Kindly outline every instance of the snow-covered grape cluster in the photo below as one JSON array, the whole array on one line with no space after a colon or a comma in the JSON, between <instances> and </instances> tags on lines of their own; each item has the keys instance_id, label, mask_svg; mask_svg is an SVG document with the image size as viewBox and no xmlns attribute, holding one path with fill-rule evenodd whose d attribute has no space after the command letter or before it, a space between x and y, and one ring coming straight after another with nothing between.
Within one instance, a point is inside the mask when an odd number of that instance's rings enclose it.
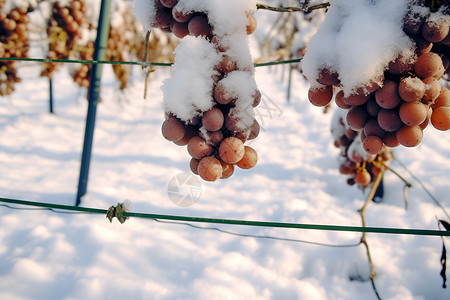
<instances>
[{"instance_id":1,"label":"snow-covered grape cluster","mask_svg":"<svg viewBox=\"0 0 450 300\"><path fill-rule=\"evenodd\" d=\"M449 31L450 19L448 7L428 7L430 1L412 0L403 0L392 2L388 6L386 1L361 1L353 7L344 1L338 0L331 4L330 9L324 22L317 35L311 41L304 59L303 69L311 84L308 95L310 102L317 106L324 106L331 102L334 95L335 103L341 108L347 110L346 121L353 130L359 131L365 151L370 154L379 154L385 146L395 147L400 144L407 147L413 147L419 145L423 137L423 131L430 122L437 130L450 130L450 91L438 82L449 69L449 52L450 38ZM365 27L365 19L374 25L373 18L379 18L378 27ZM323 50L329 43L336 43L336 47ZM431 1L435 4L440 1Z\"/></svg>"},{"instance_id":2,"label":"snow-covered grape cluster","mask_svg":"<svg viewBox=\"0 0 450 300\"><path fill-rule=\"evenodd\" d=\"M347 123L345 119L345 110L335 110L331 125L331 132L334 139L334 145L340 149L339 164L339 172L344 175L348 175L347 184L352 185L357 184L359 188L364 189L370 186L374 182L380 171L380 165L387 163L394 158L390 148L384 146L381 152L375 155L368 154L364 149L359 136L361 132L353 130Z\"/></svg>"},{"instance_id":3,"label":"snow-covered grape cluster","mask_svg":"<svg viewBox=\"0 0 450 300\"><path fill-rule=\"evenodd\" d=\"M178 145L186 146L191 157L190 166L192 172L208 182L228 178L233 174L235 165L243 169L250 169L257 164L257 152L243 143L254 138L259 134L259 126L253 110L261 101L261 96L254 79L254 69L248 44L248 35L256 30L256 22L251 13L256 7L255 1L225 1L213 0L204 2L184 0L150 0L150 14L143 20L149 20L147 27L157 27L165 31L169 31L181 39L176 51L172 77L164 82L163 87L166 118L162 125L162 136Z\"/></svg>"},{"instance_id":4,"label":"snow-covered grape cluster","mask_svg":"<svg viewBox=\"0 0 450 300\"><path fill-rule=\"evenodd\" d=\"M28 25L30 21L27 13L35 9L28 1L24 1L18 5L17 5L11 1L0 1L0 56L3 57L26 58L28 55L29 44L27 35L28 31ZM20 78L17 73L16 64L14 61L0 61L0 96L11 94L14 90L15 83L20 82Z\"/></svg>"}]
</instances>

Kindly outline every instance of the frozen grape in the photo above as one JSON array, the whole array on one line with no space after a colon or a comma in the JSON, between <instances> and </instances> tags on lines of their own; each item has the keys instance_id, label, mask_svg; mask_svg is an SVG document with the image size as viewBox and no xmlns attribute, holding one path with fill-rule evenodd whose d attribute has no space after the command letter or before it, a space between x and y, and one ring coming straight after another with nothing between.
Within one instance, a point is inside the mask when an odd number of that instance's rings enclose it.
<instances>
[{"instance_id":1,"label":"frozen grape","mask_svg":"<svg viewBox=\"0 0 450 300\"><path fill-rule=\"evenodd\" d=\"M334 71L332 71L328 68L322 68L319 72L319 77L318 75L317 82L319 82L321 84L326 86L331 85L336 85L340 83L340 81L338 77L338 73Z\"/></svg>"},{"instance_id":2,"label":"frozen grape","mask_svg":"<svg viewBox=\"0 0 450 300\"><path fill-rule=\"evenodd\" d=\"M448 106L441 106L434 109L431 115L431 122L434 127L439 130L445 131L450 129L450 107Z\"/></svg>"},{"instance_id":3,"label":"frozen grape","mask_svg":"<svg viewBox=\"0 0 450 300\"><path fill-rule=\"evenodd\" d=\"M197 15L195 16L189 20L188 25L188 29L191 35L198 37L199 36L206 36L210 34L211 30L211 26L208 22L207 17L204 15Z\"/></svg>"},{"instance_id":4,"label":"frozen grape","mask_svg":"<svg viewBox=\"0 0 450 300\"><path fill-rule=\"evenodd\" d=\"M385 132L379 125L377 120L375 119L370 119L364 124L364 128L363 128L365 136L376 136L380 137L380 138L384 136Z\"/></svg>"},{"instance_id":5,"label":"frozen grape","mask_svg":"<svg viewBox=\"0 0 450 300\"><path fill-rule=\"evenodd\" d=\"M392 132L397 130L401 128L403 124L403 123L400 118L399 113L397 109L381 109L378 115L377 119L378 123L382 129L388 132Z\"/></svg>"},{"instance_id":6,"label":"frozen grape","mask_svg":"<svg viewBox=\"0 0 450 300\"><path fill-rule=\"evenodd\" d=\"M240 160L241 160L244 155L245 151L245 148L243 143L239 138L235 137L229 137L225 139L224 139L220 145L219 148L219 156L221 160L227 163L232 163L232 164L236 163Z\"/></svg>"},{"instance_id":7,"label":"frozen grape","mask_svg":"<svg viewBox=\"0 0 450 300\"><path fill-rule=\"evenodd\" d=\"M171 26L171 29L174 35L179 38L182 38L188 35L189 35L188 25L187 23L173 22Z\"/></svg>"},{"instance_id":8,"label":"frozen grape","mask_svg":"<svg viewBox=\"0 0 450 300\"><path fill-rule=\"evenodd\" d=\"M352 105L350 105L345 102L344 101L344 92L345 91L341 90L335 95L335 102L337 106L343 109L348 109L352 107Z\"/></svg>"},{"instance_id":9,"label":"frozen grape","mask_svg":"<svg viewBox=\"0 0 450 300\"><path fill-rule=\"evenodd\" d=\"M442 106L450 106L450 90L446 88L442 87L441 91L439 95L434 101L431 106L433 109Z\"/></svg>"},{"instance_id":10,"label":"frozen grape","mask_svg":"<svg viewBox=\"0 0 450 300\"><path fill-rule=\"evenodd\" d=\"M217 131L221 129L224 123L224 116L222 112L219 108L213 107L213 108L204 113L204 114L201 118L201 120L203 127L209 131Z\"/></svg>"},{"instance_id":11,"label":"frozen grape","mask_svg":"<svg viewBox=\"0 0 450 300\"><path fill-rule=\"evenodd\" d=\"M398 91L399 89L399 94L402 99L407 102L411 102L420 100L424 96L426 87L423 81L420 79L416 77L407 77L400 81Z\"/></svg>"},{"instance_id":12,"label":"frozen grape","mask_svg":"<svg viewBox=\"0 0 450 300\"><path fill-rule=\"evenodd\" d=\"M375 92L375 97L376 101L380 107L387 109L391 109L397 106L401 101L401 99L398 93L398 84L394 81L390 80L386 80L384 83L383 87L379 89Z\"/></svg>"},{"instance_id":13,"label":"frozen grape","mask_svg":"<svg viewBox=\"0 0 450 300\"><path fill-rule=\"evenodd\" d=\"M383 142L381 138L377 136L373 135L370 135L366 137L363 142L363 147L366 152L373 155L377 154L382 150L383 146Z\"/></svg>"},{"instance_id":14,"label":"frozen grape","mask_svg":"<svg viewBox=\"0 0 450 300\"><path fill-rule=\"evenodd\" d=\"M419 77L424 78L431 77L441 73L443 74L444 69L443 65L442 60L438 54L432 52L428 52L420 55L414 65L414 71Z\"/></svg>"},{"instance_id":15,"label":"frozen grape","mask_svg":"<svg viewBox=\"0 0 450 300\"><path fill-rule=\"evenodd\" d=\"M369 172L367 170L363 169L357 171L355 176L354 181L359 184L364 186L368 185L371 181L371 176Z\"/></svg>"},{"instance_id":16,"label":"frozen grape","mask_svg":"<svg viewBox=\"0 0 450 300\"><path fill-rule=\"evenodd\" d=\"M368 119L369 117L367 111L363 108L359 106L355 106L350 109L349 109L347 113L346 120L348 124L351 128L355 130L359 130L363 129L364 125Z\"/></svg>"},{"instance_id":17,"label":"frozen grape","mask_svg":"<svg viewBox=\"0 0 450 300\"><path fill-rule=\"evenodd\" d=\"M354 106L355 105L360 105L364 104L369 100L370 96L371 95L357 94L352 94L343 98L343 100L346 104Z\"/></svg>"},{"instance_id":18,"label":"frozen grape","mask_svg":"<svg viewBox=\"0 0 450 300\"><path fill-rule=\"evenodd\" d=\"M400 118L404 124L411 126L419 125L424 122L427 116L428 112L428 106L427 106L419 101L415 101L413 102L405 102L400 106L399 110L399 114Z\"/></svg>"},{"instance_id":19,"label":"frozen grape","mask_svg":"<svg viewBox=\"0 0 450 300\"><path fill-rule=\"evenodd\" d=\"M216 158L212 156L208 156L201 159L198 165L198 173L203 180L208 181L215 181L221 178L223 170L221 162Z\"/></svg>"},{"instance_id":20,"label":"frozen grape","mask_svg":"<svg viewBox=\"0 0 450 300\"><path fill-rule=\"evenodd\" d=\"M418 126L411 126L405 125L399 129L396 133L396 137L399 143L404 146L407 147L414 147L418 145L419 145L423 138L423 134L422 129Z\"/></svg>"},{"instance_id":21,"label":"frozen grape","mask_svg":"<svg viewBox=\"0 0 450 300\"><path fill-rule=\"evenodd\" d=\"M389 147L392 148L399 146L400 144L397 139L396 134L395 132L386 132L382 139L384 144Z\"/></svg>"},{"instance_id":22,"label":"frozen grape","mask_svg":"<svg viewBox=\"0 0 450 300\"><path fill-rule=\"evenodd\" d=\"M198 172L198 167L200 160L193 158L191 158L190 163L190 169L195 175L199 175Z\"/></svg>"},{"instance_id":23,"label":"frozen grape","mask_svg":"<svg viewBox=\"0 0 450 300\"><path fill-rule=\"evenodd\" d=\"M222 174L221 179L226 179L232 176L234 172L234 166L233 164L229 164L222 161L220 161L222 165Z\"/></svg>"},{"instance_id":24,"label":"frozen grape","mask_svg":"<svg viewBox=\"0 0 450 300\"><path fill-rule=\"evenodd\" d=\"M252 148L248 146L244 146L244 154L241 160L240 160L235 164L242 169L249 169L254 167L257 163L258 159L257 152Z\"/></svg>"},{"instance_id":25,"label":"frozen grape","mask_svg":"<svg viewBox=\"0 0 450 300\"><path fill-rule=\"evenodd\" d=\"M192 157L196 159L200 159L211 154L212 154L213 150L212 146L207 143L204 139L198 136L193 136L189 141L187 145L187 148L188 152L191 156Z\"/></svg>"},{"instance_id":26,"label":"frozen grape","mask_svg":"<svg viewBox=\"0 0 450 300\"><path fill-rule=\"evenodd\" d=\"M430 102L435 100L440 94L441 90L441 86L439 82L436 78L432 77L427 77L422 80L425 85L425 92L423 98L425 100Z\"/></svg>"},{"instance_id":27,"label":"frozen grape","mask_svg":"<svg viewBox=\"0 0 450 300\"><path fill-rule=\"evenodd\" d=\"M424 24L421 31L422 32L422 36L429 41L434 43L442 41L448 34L449 32L449 23L443 18L438 18L436 19L428 19Z\"/></svg>"},{"instance_id":28,"label":"frozen grape","mask_svg":"<svg viewBox=\"0 0 450 300\"><path fill-rule=\"evenodd\" d=\"M177 118L173 117L170 117L164 121L161 128L162 134L164 138L170 141L177 141L181 139L185 134L185 130L184 126Z\"/></svg>"},{"instance_id":29,"label":"frozen grape","mask_svg":"<svg viewBox=\"0 0 450 300\"><path fill-rule=\"evenodd\" d=\"M332 99L333 95L333 90L331 86L321 86L323 87L314 88L310 88L308 92L308 98L311 103L316 106L322 107L330 103Z\"/></svg>"}]
</instances>

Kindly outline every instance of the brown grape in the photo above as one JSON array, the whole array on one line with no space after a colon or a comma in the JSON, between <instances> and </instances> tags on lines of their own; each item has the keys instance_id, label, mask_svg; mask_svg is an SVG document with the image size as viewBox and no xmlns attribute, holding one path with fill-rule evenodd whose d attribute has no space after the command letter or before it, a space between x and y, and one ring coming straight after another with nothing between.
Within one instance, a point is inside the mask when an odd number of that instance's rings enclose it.
<instances>
[{"instance_id":1,"label":"brown grape","mask_svg":"<svg viewBox=\"0 0 450 300\"><path fill-rule=\"evenodd\" d=\"M369 99L370 95L365 95L361 93L362 94L352 94L347 96L343 98L343 100L346 104L354 106L355 105L361 105L366 103Z\"/></svg>"},{"instance_id":2,"label":"brown grape","mask_svg":"<svg viewBox=\"0 0 450 300\"><path fill-rule=\"evenodd\" d=\"M384 144L389 147L392 148L399 146L400 144L397 139L396 134L395 132L386 132L382 139Z\"/></svg>"},{"instance_id":3,"label":"brown grape","mask_svg":"<svg viewBox=\"0 0 450 300\"><path fill-rule=\"evenodd\" d=\"M432 77L442 73L443 75L444 69L442 60L438 54L432 52L428 52L420 55L414 65L414 70L417 75L422 78Z\"/></svg>"},{"instance_id":4,"label":"brown grape","mask_svg":"<svg viewBox=\"0 0 450 300\"><path fill-rule=\"evenodd\" d=\"M220 159L226 163L234 164L241 160L243 157L245 152L245 148L243 143L239 138L235 137L229 137L225 139L224 139L220 145L219 148L219 155Z\"/></svg>"},{"instance_id":5,"label":"brown grape","mask_svg":"<svg viewBox=\"0 0 450 300\"><path fill-rule=\"evenodd\" d=\"M428 112L428 106L427 106L419 101L415 101L413 102L405 102L400 106L399 113L400 118L404 124L411 126L419 125L420 124L424 122L427 116Z\"/></svg>"},{"instance_id":6,"label":"brown grape","mask_svg":"<svg viewBox=\"0 0 450 300\"><path fill-rule=\"evenodd\" d=\"M308 92L308 98L311 103L316 106L322 107L325 106L331 102L333 95L333 90L331 86L321 86L323 87L315 88L310 88Z\"/></svg>"},{"instance_id":7,"label":"brown grape","mask_svg":"<svg viewBox=\"0 0 450 300\"><path fill-rule=\"evenodd\" d=\"M418 126L413 126L403 125L396 133L396 137L399 143L404 146L407 147L414 147L418 145L419 145L423 138L423 134L422 129Z\"/></svg>"},{"instance_id":8,"label":"brown grape","mask_svg":"<svg viewBox=\"0 0 450 300\"><path fill-rule=\"evenodd\" d=\"M440 94L441 90L441 86L437 79L433 77L427 77L422 80L425 84L426 89L424 94L423 99L430 102L435 100Z\"/></svg>"},{"instance_id":9,"label":"brown grape","mask_svg":"<svg viewBox=\"0 0 450 300\"><path fill-rule=\"evenodd\" d=\"M363 169L357 171L355 177L354 176L354 181L359 184L364 186L369 184L371 181L371 176L369 172L367 170Z\"/></svg>"},{"instance_id":10,"label":"brown grape","mask_svg":"<svg viewBox=\"0 0 450 300\"><path fill-rule=\"evenodd\" d=\"M217 103L222 104L227 104L235 100L232 96L230 96L225 87L224 84L219 81L216 85L214 89L214 98Z\"/></svg>"},{"instance_id":11,"label":"brown grape","mask_svg":"<svg viewBox=\"0 0 450 300\"><path fill-rule=\"evenodd\" d=\"M352 107L352 105L350 105L344 102L344 92L345 91L341 90L335 95L335 102L337 106L343 109L348 109Z\"/></svg>"},{"instance_id":12,"label":"brown grape","mask_svg":"<svg viewBox=\"0 0 450 300\"><path fill-rule=\"evenodd\" d=\"M181 139L185 134L185 129L184 125L176 118L174 117L170 117L164 121L161 128L162 134L164 138L170 141L177 141Z\"/></svg>"},{"instance_id":13,"label":"brown grape","mask_svg":"<svg viewBox=\"0 0 450 300\"><path fill-rule=\"evenodd\" d=\"M439 95L434 101L431 106L433 109L442 106L450 106L450 90L446 88L442 87L441 91Z\"/></svg>"},{"instance_id":14,"label":"brown grape","mask_svg":"<svg viewBox=\"0 0 450 300\"><path fill-rule=\"evenodd\" d=\"M340 81L338 77L338 73L334 71L332 71L328 68L322 68L321 70L320 68L319 74L317 80L319 83L326 86L331 85L336 85L340 83Z\"/></svg>"},{"instance_id":15,"label":"brown grape","mask_svg":"<svg viewBox=\"0 0 450 300\"><path fill-rule=\"evenodd\" d=\"M349 126L354 130L359 130L363 129L364 125L368 119L369 117L367 111L363 108L359 106L355 106L351 108L350 108L347 113L346 120Z\"/></svg>"},{"instance_id":16,"label":"brown grape","mask_svg":"<svg viewBox=\"0 0 450 300\"><path fill-rule=\"evenodd\" d=\"M379 125L377 120L375 119L369 119L365 124L363 130L364 130L364 134L368 137L369 136L375 136L380 137L380 138L384 136L385 132Z\"/></svg>"},{"instance_id":17,"label":"brown grape","mask_svg":"<svg viewBox=\"0 0 450 300\"><path fill-rule=\"evenodd\" d=\"M397 130L401 128L403 124L403 123L400 118L399 113L397 109L381 109L378 115L377 119L378 123L382 129L388 132L392 132Z\"/></svg>"},{"instance_id":18,"label":"brown grape","mask_svg":"<svg viewBox=\"0 0 450 300\"><path fill-rule=\"evenodd\" d=\"M187 145L187 149L189 154L194 158L196 159L200 159L211 154L212 154L213 150L212 146L207 143L204 139L198 136L193 136L189 141Z\"/></svg>"},{"instance_id":19,"label":"brown grape","mask_svg":"<svg viewBox=\"0 0 450 300\"><path fill-rule=\"evenodd\" d=\"M171 28L172 32L176 37L181 38L185 37L185 36L189 35L189 32L187 23L174 22L171 24Z\"/></svg>"},{"instance_id":20,"label":"brown grape","mask_svg":"<svg viewBox=\"0 0 450 300\"><path fill-rule=\"evenodd\" d=\"M222 165L222 174L221 179L226 179L232 176L234 172L234 166L233 164L229 164L222 161L220 161Z\"/></svg>"},{"instance_id":21,"label":"brown grape","mask_svg":"<svg viewBox=\"0 0 450 300\"><path fill-rule=\"evenodd\" d=\"M442 18L438 18L438 19L427 20L424 24L422 28L422 36L429 41L435 43L442 41L448 34L449 32L449 24L446 20Z\"/></svg>"},{"instance_id":22,"label":"brown grape","mask_svg":"<svg viewBox=\"0 0 450 300\"><path fill-rule=\"evenodd\" d=\"M426 87L423 81L416 77L407 77L403 79L402 79L399 85L398 91L400 96L403 100L407 102L411 102L420 100L424 96Z\"/></svg>"},{"instance_id":23,"label":"brown grape","mask_svg":"<svg viewBox=\"0 0 450 300\"><path fill-rule=\"evenodd\" d=\"M383 146L383 142L381 138L377 136L373 135L370 135L366 137L363 142L363 147L366 152L373 155L377 154L382 150Z\"/></svg>"},{"instance_id":24,"label":"brown grape","mask_svg":"<svg viewBox=\"0 0 450 300\"><path fill-rule=\"evenodd\" d=\"M199 175L198 172L198 167L200 160L193 158L191 158L190 163L190 169L195 175Z\"/></svg>"},{"instance_id":25,"label":"brown grape","mask_svg":"<svg viewBox=\"0 0 450 300\"><path fill-rule=\"evenodd\" d=\"M206 36L210 34L211 30L211 26L208 22L207 17L204 15L196 15L189 20L188 25L188 29L191 35L198 37L199 36Z\"/></svg>"},{"instance_id":26,"label":"brown grape","mask_svg":"<svg viewBox=\"0 0 450 300\"><path fill-rule=\"evenodd\" d=\"M431 122L434 127L439 130L445 131L450 129L450 107L448 106L441 106L434 109L431 115Z\"/></svg>"},{"instance_id":27,"label":"brown grape","mask_svg":"<svg viewBox=\"0 0 450 300\"><path fill-rule=\"evenodd\" d=\"M366 109L368 113L371 117L377 117L378 114L381 109L381 108L378 104L373 96L372 97L371 96L366 104Z\"/></svg>"},{"instance_id":28,"label":"brown grape","mask_svg":"<svg viewBox=\"0 0 450 300\"><path fill-rule=\"evenodd\" d=\"M254 149L248 146L244 146L245 150L244 151L244 155L241 160L240 160L235 164L242 169L249 169L254 167L257 163L258 158L257 153Z\"/></svg>"},{"instance_id":29,"label":"brown grape","mask_svg":"<svg viewBox=\"0 0 450 300\"><path fill-rule=\"evenodd\" d=\"M376 101L380 107L387 109L391 109L397 106L401 101L401 99L398 93L398 84L394 81L390 80L386 80L384 83L383 87L379 89L375 92L375 97Z\"/></svg>"},{"instance_id":30,"label":"brown grape","mask_svg":"<svg viewBox=\"0 0 450 300\"><path fill-rule=\"evenodd\" d=\"M219 108L213 107L213 108L204 113L204 114L201 118L201 120L203 127L209 131L217 131L221 129L224 123L224 116L222 112Z\"/></svg>"},{"instance_id":31,"label":"brown grape","mask_svg":"<svg viewBox=\"0 0 450 300\"><path fill-rule=\"evenodd\" d=\"M203 158L199 161L198 168L198 173L203 180L208 181L215 181L222 177L223 170L222 165L220 161L216 158L212 156L207 156Z\"/></svg>"}]
</instances>

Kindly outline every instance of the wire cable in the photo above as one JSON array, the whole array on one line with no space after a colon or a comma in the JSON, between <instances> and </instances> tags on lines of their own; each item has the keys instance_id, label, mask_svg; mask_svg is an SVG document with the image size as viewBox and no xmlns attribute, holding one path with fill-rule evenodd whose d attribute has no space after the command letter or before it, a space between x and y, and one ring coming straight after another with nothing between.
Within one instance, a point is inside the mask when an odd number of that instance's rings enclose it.
<instances>
[{"instance_id":1,"label":"wire cable","mask_svg":"<svg viewBox=\"0 0 450 300\"><path fill-rule=\"evenodd\" d=\"M374 227L348 226L335 225L317 224L303 224L279 222L244 220L198 217L174 215L128 212L124 211L123 214L124 217L134 217L152 219L157 219L188 222L201 223L227 224L231 225L250 226L262 227L281 228L319 230L335 231L354 232L377 233L394 234L412 235L435 236L450 236L450 231L433 230L425 229L396 228ZM62 210L77 211L100 214L106 215L109 210L76 206L72 206L48 203L21 200L4 198L0 198L1 202L32 206L45 207Z\"/></svg>"}]
</instances>

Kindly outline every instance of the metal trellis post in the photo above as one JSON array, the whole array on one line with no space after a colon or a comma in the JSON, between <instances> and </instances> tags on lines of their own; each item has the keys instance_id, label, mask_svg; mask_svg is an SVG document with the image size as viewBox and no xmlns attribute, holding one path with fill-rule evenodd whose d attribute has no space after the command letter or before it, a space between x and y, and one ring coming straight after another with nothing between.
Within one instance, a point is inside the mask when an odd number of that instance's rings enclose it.
<instances>
[{"instance_id":1,"label":"metal trellis post","mask_svg":"<svg viewBox=\"0 0 450 300\"><path fill-rule=\"evenodd\" d=\"M81 199L85 194L87 190L87 186L91 153L95 123L96 111L98 101L100 86L100 82L102 70L102 64L92 64L89 90L88 91L88 107L84 140L81 162L77 196L76 197L76 206L80 206ZM110 0L102 0L99 17L97 31L97 35L93 57L94 60L105 60L106 49L110 22L109 18L110 14Z\"/></svg>"},{"instance_id":2,"label":"metal trellis post","mask_svg":"<svg viewBox=\"0 0 450 300\"><path fill-rule=\"evenodd\" d=\"M49 113L53 114L53 88L52 77L49 77Z\"/></svg>"}]
</instances>

